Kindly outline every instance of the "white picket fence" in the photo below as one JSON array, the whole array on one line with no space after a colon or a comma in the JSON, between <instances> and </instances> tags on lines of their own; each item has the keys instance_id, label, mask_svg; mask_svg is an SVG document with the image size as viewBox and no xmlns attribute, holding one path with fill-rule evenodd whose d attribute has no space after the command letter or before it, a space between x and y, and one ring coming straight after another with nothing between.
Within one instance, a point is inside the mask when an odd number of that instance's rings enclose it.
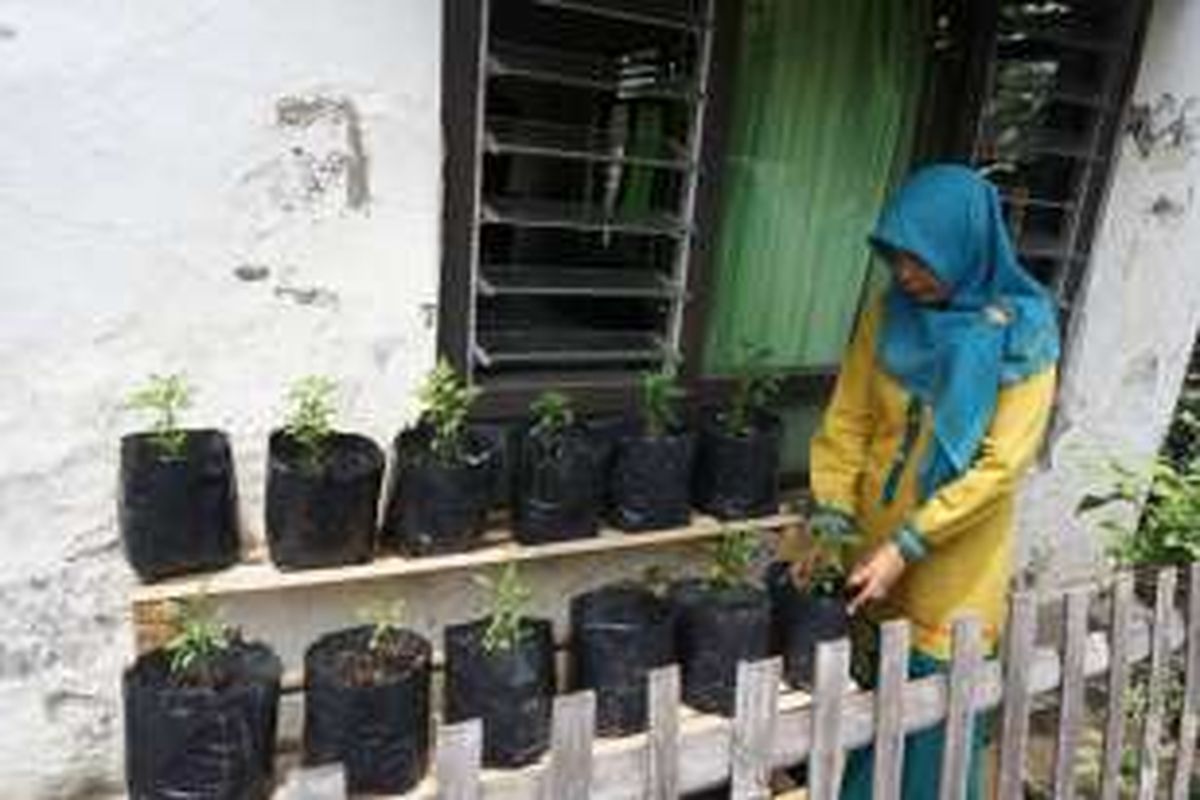
<instances>
[{"instance_id":1,"label":"white picket fence","mask_svg":"<svg viewBox=\"0 0 1200 800\"><path fill-rule=\"evenodd\" d=\"M1048 600L1028 593L1014 596L1002 658L985 660L979 622L968 618L954 625L952 661L947 675L908 680L909 629L904 621L883 626L877 690L857 691L849 677L850 644L842 641L821 646L813 696L781 690L779 659L739 665L735 719L698 714L681 705L679 673L673 665L650 675L650 716L648 733L617 739L594 739L594 696L586 691L555 698L550 753L534 766L510 771L481 769L481 725L476 721L439 727L432 776L405 797L453 800L581 800L585 798L666 800L729 782L734 800L769 799L772 770L808 762L810 800L837 800L847 752L874 743L874 798L899 800L905 733L941 723L947 732L939 785L942 800L965 799L972 734L981 712L999 708L1000 730L997 793L999 800L1023 799L1033 703L1051 699L1060 706L1053 772L1053 797L1063 800L1077 797L1078 757L1084 721L1086 680L1107 674L1107 703L1100 782L1101 800L1116 800L1121 789L1121 759L1127 743L1126 691L1134 664L1149 659L1148 697L1141 735L1135 797L1189 800L1200 716L1200 565L1193 565L1182 575L1189 584L1187 611L1175 607L1177 571L1165 568L1158 575L1156 604L1148 616L1135 600L1131 575L1119 575L1111 584L1071 587L1050 601L1063 603L1063 625L1055 645L1037 644L1038 608ZM1186 646L1182 720L1171 775L1161 775L1166 687L1172 652ZM290 800L342 797L340 767L293 771L276 797ZM1104 629L1089 630L1090 607L1101 592L1112 598Z\"/></svg>"}]
</instances>

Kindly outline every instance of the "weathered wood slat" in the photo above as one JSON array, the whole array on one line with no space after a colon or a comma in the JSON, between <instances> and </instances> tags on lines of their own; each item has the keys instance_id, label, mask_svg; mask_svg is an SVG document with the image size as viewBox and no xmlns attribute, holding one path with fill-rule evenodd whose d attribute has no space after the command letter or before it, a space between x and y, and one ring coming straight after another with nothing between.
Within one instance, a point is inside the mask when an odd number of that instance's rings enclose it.
<instances>
[{"instance_id":1,"label":"weathered wood slat","mask_svg":"<svg viewBox=\"0 0 1200 800\"><path fill-rule=\"evenodd\" d=\"M272 800L339 800L346 797L345 772L342 764L336 763L311 767L299 768L289 774L285 782L272 794Z\"/></svg>"},{"instance_id":2,"label":"weathered wood slat","mask_svg":"<svg viewBox=\"0 0 1200 800\"><path fill-rule=\"evenodd\" d=\"M735 800L766 800L771 797L770 784L772 745L775 737L780 679L782 668L778 657L754 663L743 662L738 665L736 705L731 758L732 776L731 797Z\"/></svg>"},{"instance_id":3,"label":"weathered wood slat","mask_svg":"<svg viewBox=\"0 0 1200 800\"><path fill-rule=\"evenodd\" d=\"M849 684L850 643L843 640L818 644L814 699L811 720L811 753L809 761L810 800L838 800L845 758L842 741L842 706Z\"/></svg>"},{"instance_id":4,"label":"weathered wood slat","mask_svg":"<svg viewBox=\"0 0 1200 800\"><path fill-rule=\"evenodd\" d=\"M645 800L675 800L679 795L679 732L680 678L678 665L671 665L652 671L649 678L647 771L648 781Z\"/></svg>"},{"instance_id":5,"label":"weathered wood slat","mask_svg":"<svg viewBox=\"0 0 1200 800\"><path fill-rule=\"evenodd\" d=\"M1147 710L1144 724L1139 769L1137 794L1138 800L1155 800L1159 777L1159 759L1161 747L1164 709L1165 673L1168 667L1169 647L1168 629L1176 582L1175 570L1166 567L1158 572L1150 671L1147 688Z\"/></svg>"},{"instance_id":6,"label":"weathered wood slat","mask_svg":"<svg viewBox=\"0 0 1200 800\"><path fill-rule=\"evenodd\" d=\"M543 783L543 800L559 800L563 798L589 798L591 791L594 723L595 719L595 695L591 690L555 697L553 709L550 762L548 780Z\"/></svg>"},{"instance_id":7,"label":"weathered wood slat","mask_svg":"<svg viewBox=\"0 0 1200 800\"><path fill-rule=\"evenodd\" d=\"M1107 688L1107 712L1101 771L1101 800L1118 800L1121 788L1121 764L1125 741L1126 719L1126 693L1129 682L1130 666L1130 632L1133 604L1133 581L1130 575L1122 574L1117 577L1113 587L1110 645L1110 661Z\"/></svg>"},{"instance_id":8,"label":"weathered wood slat","mask_svg":"<svg viewBox=\"0 0 1200 800\"><path fill-rule=\"evenodd\" d=\"M497 531L489 536L494 543L468 552L422 557L381 556L368 563L321 569L282 571L267 561L239 564L224 570L199 576L178 578L134 587L131 599L134 605L197 595L216 596L292 590L324 585L334 585L456 571L473 570L510 561L531 561L680 544L717 537L725 531L724 523L708 516L696 515L687 526L632 535L611 529L604 529L595 537L537 545L524 545L500 538L503 534ZM802 517L795 513L782 513L746 522L760 529L773 530L800 523Z\"/></svg>"},{"instance_id":9,"label":"weathered wood slat","mask_svg":"<svg viewBox=\"0 0 1200 800\"><path fill-rule=\"evenodd\" d=\"M910 628L906 621L891 621L882 625L880 635L880 660L876 701L876 729L874 749L873 800L900 800L902 784L904 745L904 686L907 680L910 642Z\"/></svg>"},{"instance_id":10,"label":"weathered wood slat","mask_svg":"<svg viewBox=\"0 0 1200 800\"><path fill-rule=\"evenodd\" d=\"M1192 564L1189 571L1188 598L1188 635L1185 675L1185 692L1172 788L1172 800L1189 800L1193 795L1190 787L1200 725L1200 564Z\"/></svg>"},{"instance_id":11,"label":"weathered wood slat","mask_svg":"<svg viewBox=\"0 0 1200 800\"><path fill-rule=\"evenodd\" d=\"M470 720L452 725L443 725L438 729L435 771L437 788L436 793L437 800L477 800L481 797L480 776L482 753L482 724L480 720Z\"/></svg>"},{"instance_id":12,"label":"weathered wood slat","mask_svg":"<svg viewBox=\"0 0 1200 800\"><path fill-rule=\"evenodd\" d=\"M1010 614L1004 659L1003 713L1001 727L1000 759L997 797L1001 800L1019 800L1023 797L1026 772L1026 753L1032 697L1031 675L1036 631L1037 599L1034 593L1024 592L1013 596Z\"/></svg>"},{"instance_id":13,"label":"weathered wood slat","mask_svg":"<svg viewBox=\"0 0 1200 800\"><path fill-rule=\"evenodd\" d=\"M1076 760L1084 713L1085 688L1084 667L1090 593L1087 587L1078 587L1068 591L1065 600L1063 674L1060 691L1060 713L1055 762L1054 797L1058 800L1074 800L1076 793Z\"/></svg>"},{"instance_id":14,"label":"weathered wood slat","mask_svg":"<svg viewBox=\"0 0 1200 800\"><path fill-rule=\"evenodd\" d=\"M945 726L945 741L939 787L939 800L966 800L976 712L975 696L978 687L976 683L983 661L981 623L977 617L965 617L954 622L952 652L947 693L947 710Z\"/></svg>"}]
</instances>

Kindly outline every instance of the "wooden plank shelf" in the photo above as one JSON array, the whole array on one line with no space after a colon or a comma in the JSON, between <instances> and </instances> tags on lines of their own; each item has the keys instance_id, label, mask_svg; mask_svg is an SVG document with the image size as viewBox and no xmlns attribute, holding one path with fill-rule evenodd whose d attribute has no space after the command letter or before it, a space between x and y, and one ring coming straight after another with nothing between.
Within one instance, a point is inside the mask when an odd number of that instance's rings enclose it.
<instances>
[{"instance_id":1,"label":"wooden plank shelf","mask_svg":"<svg viewBox=\"0 0 1200 800\"><path fill-rule=\"evenodd\" d=\"M763 518L725 523L711 517L695 515L688 526L652 532L627 533L605 528L596 537L531 546L521 545L507 538L503 530L492 533L484 546L467 552L423 557L382 556L369 563L320 569L281 571L267 561L239 564L225 570L138 586L132 592L131 599L135 606L155 604L199 595L218 596L273 592L483 568L512 560L522 562L651 548L712 539L731 527L751 526L773 531L801 522L799 513L785 512Z\"/></svg>"}]
</instances>

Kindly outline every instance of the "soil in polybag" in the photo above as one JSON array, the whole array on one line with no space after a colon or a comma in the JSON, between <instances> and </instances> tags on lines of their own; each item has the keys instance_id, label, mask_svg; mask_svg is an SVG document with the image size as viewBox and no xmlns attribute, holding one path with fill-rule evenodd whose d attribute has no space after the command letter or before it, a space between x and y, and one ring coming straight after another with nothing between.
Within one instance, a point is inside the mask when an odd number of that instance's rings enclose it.
<instances>
[{"instance_id":1,"label":"soil in polybag","mask_svg":"<svg viewBox=\"0 0 1200 800\"><path fill-rule=\"evenodd\" d=\"M555 436L538 435L530 429L521 440L516 494L513 502L515 538L522 543L533 544L588 537L597 534L603 487L601 448L581 429L573 428Z\"/></svg>"},{"instance_id":2,"label":"soil in polybag","mask_svg":"<svg viewBox=\"0 0 1200 800\"><path fill-rule=\"evenodd\" d=\"M783 657L785 679L789 685L799 688L811 688L815 677L816 650L819 643L839 640L848 637L850 621L843 592L838 591L830 595L800 591L792 581L787 565L782 562L774 562L768 567L767 578L768 590L771 596L773 632L777 650Z\"/></svg>"},{"instance_id":3,"label":"soil in polybag","mask_svg":"<svg viewBox=\"0 0 1200 800\"><path fill-rule=\"evenodd\" d=\"M691 510L690 494L695 440L688 432L657 437L630 435L619 438L611 478L611 504L610 515L615 526L626 531L642 531L682 526L689 522Z\"/></svg>"},{"instance_id":4,"label":"soil in polybag","mask_svg":"<svg viewBox=\"0 0 1200 800\"><path fill-rule=\"evenodd\" d=\"M347 790L353 793L399 794L408 791L422 779L427 767L430 744L431 645L423 637L406 630L392 630L374 652L369 647L373 628L364 626L327 634L310 646L305 655L305 692L304 757L307 764L341 762L345 770Z\"/></svg>"},{"instance_id":5,"label":"soil in polybag","mask_svg":"<svg viewBox=\"0 0 1200 800\"><path fill-rule=\"evenodd\" d=\"M143 580L151 581L174 575L224 568L238 559L237 503L233 464L227 436L216 430L187 430L184 450L179 458L166 458L149 433L130 434L121 439L120 466L119 523L124 550L129 563Z\"/></svg>"},{"instance_id":6,"label":"soil in polybag","mask_svg":"<svg viewBox=\"0 0 1200 800\"><path fill-rule=\"evenodd\" d=\"M370 560L374 548L379 496L384 466L384 454L374 442L363 436L339 433L330 437L319 460L311 461L295 440L282 431L277 431L270 438L266 498L266 528L272 562L284 569L297 569L359 563Z\"/></svg>"},{"instance_id":7,"label":"soil in polybag","mask_svg":"<svg viewBox=\"0 0 1200 800\"><path fill-rule=\"evenodd\" d=\"M395 442L395 465L383 532L385 541L406 554L415 556L464 551L476 544L485 530L487 515L492 502L498 464L496 446L489 438L469 431L461 459L446 464L432 456L429 448L430 431L422 425L398 435Z\"/></svg>"},{"instance_id":8,"label":"soil in polybag","mask_svg":"<svg viewBox=\"0 0 1200 800\"><path fill-rule=\"evenodd\" d=\"M757 418L753 427L743 436L732 434L725 429L718 416L710 416L701 428L694 482L696 508L721 519L735 519L771 515L779 510L779 474L782 427L777 417L763 414Z\"/></svg>"},{"instance_id":9,"label":"soil in polybag","mask_svg":"<svg viewBox=\"0 0 1200 800\"><path fill-rule=\"evenodd\" d=\"M671 593L676 622L676 647L682 674L682 694L685 703L702 711L732 716L735 710L737 665L740 661L759 661L769 655L771 614L767 592L754 587L718 588L704 581L687 581L673 586Z\"/></svg>"},{"instance_id":10,"label":"soil in polybag","mask_svg":"<svg viewBox=\"0 0 1200 800\"><path fill-rule=\"evenodd\" d=\"M205 682L193 685L170 676L168 655L159 649L142 656L124 674L126 783L132 800L249 800L268 797L271 789L280 682L282 665L273 652L262 644L235 641L220 655L204 662ZM187 674L197 676L195 667Z\"/></svg>"},{"instance_id":11,"label":"soil in polybag","mask_svg":"<svg viewBox=\"0 0 1200 800\"><path fill-rule=\"evenodd\" d=\"M634 585L618 584L601 588L573 598L570 611L572 637L570 642L571 684L575 689L592 689L596 695L596 729L602 735L611 736L632 734L644 730L647 723L648 674L651 670L674 662L674 622L669 604L647 589Z\"/></svg>"},{"instance_id":12,"label":"soil in polybag","mask_svg":"<svg viewBox=\"0 0 1200 800\"><path fill-rule=\"evenodd\" d=\"M447 627L445 631L445 713L450 723L479 717L483 724L483 759L485 766L516 767L535 761L548 748L553 698L555 689L554 650L551 622L541 619L526 619L523 623L524 634L513 648L489 653L483 649L483 640L488 620Z\"/></svg>"}]
</instances>

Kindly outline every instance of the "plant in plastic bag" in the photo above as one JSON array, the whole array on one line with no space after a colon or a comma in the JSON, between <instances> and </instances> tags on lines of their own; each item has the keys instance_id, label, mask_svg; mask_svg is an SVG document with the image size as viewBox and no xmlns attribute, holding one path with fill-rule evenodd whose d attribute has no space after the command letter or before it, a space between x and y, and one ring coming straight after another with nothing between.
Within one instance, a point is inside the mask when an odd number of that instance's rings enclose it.
<instances>
[{"instance_id":1,"label":"plant in plastic bag","mask_svg":"<svg viewBox=\"0 0 1200 800\"><path fill-rule=\"evenodd\" d=\"M271 790L281 662L265 645L244 642L238 634L219 623L205 599L177 604L174 622L176 630L166 646L142 655L124 674L126 777L129 796L138 800L145 798L180 800L265 798Z\"/></svg>"},{"instance_id":2,"label":"plant in plastic bag","mask_svg":"<svg viewBox=\"0 0 1200 800\"><path fill-rule=\"evenodd\" d=\"M569 398L559 392L545 392L531 404L532 419L521 437L513 511L514 534L518 541L527 544L537 544L596 535L602 495L602 472L604 457L601 447L576 420Z\"/></svg>"},{"instance_id":3,"label":"plant in plastic bag","mask_svg":"<svg viewBox=\"0 0 1200 800\"><path fill-rule=\"evenodd\" d=\"M266 496L266 530L272 560L284 570L358 563L369 560L374 548L378 500L384 466L384 452L366 436L335 431L333 426L335 382L322 376L310 376L295 382L287 394L293 407L283 427L272 433L269 444Z\"/></svg>"},{"instance_id":4,"label":"plant in plastic bag","mask_svg":"<svg viewBox=\"0 0 1200 800\"><path fill-rule=\"evenodd\" d=\"M780 390L779 377L768 369L769 348L746 345L743 364L736 374L733 392L728 403L723 407L702 416L694 487L696 503L701 510L722 519L735 519L775 514L779 505L779 476L783 429L781 421L772 409Z\"/></svg>"},{"instance_id":5,"label":"plant in plastic bag","mask_svg":"<svg viewBox=\"0 0 1200 800\"><path fill-rule=\"evenodd\" d=\"M754 528L726 530L711 552L711 558L705 579L679 582L672 589L671 596L676 618L676 644L683 680L683 699L690 705L703 711L731 715L734 711L738 662L759 660L768 656L770 651L771 610L767 594L755 582L749 571L757 555L761 533Z\"/></svg>"},{"instance_id":6,"label":"plant in plastic bag","mask_svg":"<svg viewBox=\"0 0 1200 800\"><path fill-rule=\"evenodd\" d=\"M487 766L510 767L521 766L535 760L548 746L552 704L555 687L553 632L550 620L522 616L531 593L521 580L514 563L510 562L493 578L475 579L488 592L488 617L445 628L446 675L446 718L452 722L479 717L483 722L483 760Z\"/></svg>"},{"instance_id":7,"label":"plant in plastic bag","mask_svg":"<svg viewBox=\"0 0 1200 800\"><path fill-rule=\"evenodd\" d=\"M432 648L427 640L404 627L404 603L398 599L392 602L374 601L357 613L364 625L327 634L316 641L305 654L306 695L304 741L305 763L313 764L341 761L346 768L347 791L354 793L400 794L409 790L426 774L430 746L429 725Z\"/></svg>"},{"instance_id":8,"label":"plant in plastic bag","mask_svg":"<svg viewBox=\"0 0 1200 800\"><path fill-rule=\"evenodd\" d=\"M429 374L418 394L422 409L417 426L403 431L394 440L395 466L383 528L384 540L411 556L466 550L482 536L488 511L493 501L500 462L500 450L497 442L466 421L479 390L466 384L443 359Z\"/></svg>"},{"instance_id":9,"label":"plant in plastic bag","mask_svg":"<svg viewBox=\"0 0 1200 800\"><path fill-rule=\"evenodd\" d=\"M815 676L816 649L820 643L845 638L850 633L851 623L845 604L846 550L857 541L856 537L833 537L810 527L811 549L807 573L802 584L798 584L790 565L777 561L767 568L767 583L772 601L773 631L777 649L784 655L784 679L794 687L811 687Z\"/></svg>"},{"instance_id":10,"label":"plant in plastic bag","mask_svg":"<svg viewBox=\"0 0 1200 800\"><path fill-rule=\"evenodd\" d=\"M180 415L191 403L192 390L181 375L152 376L146 385L131 394L125 407L154 414L150 430L121 437L118 515L123 547L128 561L142 579L150 581L178 574L221 568L235 562L238 555L236 493L232 457L227 436L216 430L180 428Z\"/></svg>"},{"instance_id":11,"label":"plant in plastic bag","mask_svg":"<svg viewBox=\"0 0 1200 800\"><path fill-rule=\"evenodd\" d=\"M678 405L685 392L677 385L674 367L668 363L660 371L645 373L642 378L640 432L625 434L618 439L612 474L610 515L615 525L625 531L643 531L684 525L690 520L692 472L695 450L695 437L683 429Z\"/></svg>"}]
</instances>

